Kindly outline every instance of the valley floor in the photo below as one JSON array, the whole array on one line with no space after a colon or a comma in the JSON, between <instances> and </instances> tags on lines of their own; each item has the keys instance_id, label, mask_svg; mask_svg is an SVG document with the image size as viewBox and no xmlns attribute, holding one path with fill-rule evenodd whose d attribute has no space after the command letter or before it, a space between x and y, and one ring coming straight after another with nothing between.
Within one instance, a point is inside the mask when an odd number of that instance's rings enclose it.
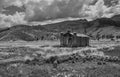
<instances>
[{"instance_id":1,"label":"valley floor","mask_svg":"<svg viewBox=\"0 0 120 77\"><path fill-rule=\"evenodd\" d=\"M99 41L91 40L90 43L90 47L81 47L75 48L59 47L59 41L41 41L27 42L23 41L7 42L0 42L0 77L120 77L120 43L118 40L117 42L113 41Z\"/></svg>"}]
</instances>

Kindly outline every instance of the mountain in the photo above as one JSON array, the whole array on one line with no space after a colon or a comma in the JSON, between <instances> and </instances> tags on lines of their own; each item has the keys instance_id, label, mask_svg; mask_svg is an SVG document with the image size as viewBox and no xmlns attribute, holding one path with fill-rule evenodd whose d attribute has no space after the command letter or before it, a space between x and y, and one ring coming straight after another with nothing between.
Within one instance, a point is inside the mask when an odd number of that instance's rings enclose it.
<instances>
[{"instance_id":1,"label":"mountain","mask_svg":"<svg viewBox=\"0 0 120 77\"><path fill-rule=\"evenodd\" d=\"M66 21L58 23L46 25L43 27L47 27L46 28L60 32L62 32L60 31L64 32L70 29L71 30L74 32L74 31L80 33L85 33L85 28L86 30L88 35L96 36L97 34L104 35L109 35L111 34L116 35L120 35L120 15L116 15L118 16L114 16L110 18L99 18L92 21L88 21L84 19L77 20L71 21Z\"/></svg>"},{"instance_id":2,"label":"mountain","mask_svg":"<svg viewBox=\"0 0 120 77\"><path fill-rule=\"evenodd\" d=\"M111 34L115 36L118 35L120 35L120 15L116 15L118 16L114 16L111 18L100 18L89 22L90 24L90 28L88 29L88 33L93 35L94 36L98 34L99 33L101 35L110 35Z\"/></svg>"},{"instance_id":3,"label":"mountain","mask_svg":"<svg viewBox=\"0 0 120 77\"><path fill-rule=\"evenodd\" d=\"M70 29L70 30L75 31L81 33L84 31L84 27L86 26L87 28L88 24L88 21L85 19L80 19L80 20L66 21L61 22L52 24L44 25L44 27L50 30L57 32L65 32Z\"/></svg>"},{"instance_id":4,"label":"mountain","mask_svg":"<svg viewBox=\"0 0 120 77\"><path fill-rule=\"evenodd\" d=\"M8 41L13 40L13 41L17 40L32 41L40 39L43 35L45 35L49 34L49 31L43 27L39 25L40 26L35 26L21 25L17 25L9 28L1 29L0 32L0 41Z\"/></svg>"},{"instance_id":5,"label":"mountain","mask_svg":"<svg viewBox=\"0 0 120 77\"><path fill-rule=\"evenodd\" d=\"M57 23L44 25L39 25L31 26L22 24L20 25L16 25L9 28L6 28L0 29L0 41L8 41L12 40L14 41L18 40L29 41L36 41L42 39L47 39L45 40L51 39L55 36L56 37L60 37L57 35L61 32L66 32L67 30L71 30L73 32L81 33L85 33L85 29L87 33L86 33L87 35L96 36L97 34L104 35L111 35L109 34L115 35L119 35L120 37L120 15L115 15L117 16L114 16L110 18L102 18L96 19L92 21L87 21L86 19L82 19L70 21L65 21Z\"/></svg>"}]
</instances>

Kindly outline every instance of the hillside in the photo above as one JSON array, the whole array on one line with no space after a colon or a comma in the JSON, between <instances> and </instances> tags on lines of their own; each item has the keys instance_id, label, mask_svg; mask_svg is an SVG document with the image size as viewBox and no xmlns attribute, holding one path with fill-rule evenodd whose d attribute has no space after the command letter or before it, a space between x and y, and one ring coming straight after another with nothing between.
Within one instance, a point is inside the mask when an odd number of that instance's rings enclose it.
<instances>
[{"instance_id":1,"label":"hillside","mask_svg":"<svg viewBox=\"0 0 120 77\"><path fill-rule=\"evenodd\" d=\"M39 40L43 35L49 34L49 31L43 27L41 26L34 26L34 27L26 25L16 25L18 26L14 26L9 28L1 29L0 32L0 41L8 41L13 40L14 41L18 40L31 41Z\"/></svg>"},{"instance_id":2,"label":"hillside","mask_svg":"<svg viewBox=\"0 0 120 77\"><path fill-rule=\"evenodd\" d=\"M50 30L50 29L53 30L60 32L63 31L63 32L70 29L72 31L74 31L80 33L86 33L84 32L86 28L86 30L88 35L92 35L95 36L99 33L101 35L109 35L107 34L119 35L120 31L120 15L116 15L118 16L114 16L111 18L100 18L92 21L88 21L84 19L77 20L71 21L66 21L54 24L45 25L46 28Z\"/></svg>"},{"instance_id":3,"label":"hillside","mask_svg":"<svg viewBox=\"0 0 120 77\"><path fill-rule=\"evenodd\" d=\"M13 41L17 40L32 41L36 41L41 39L42 38L47 39L47 40L52 38L52 37L55 33L55 37L59 32L64 32L68 30L70 30L74 32L83 33L85 33L85 28L86 30L88 35L96 36L99 32L100 35L106 35L111 34L116 35L120 35L120 15L116 15L111 18L100 18L92 21L88 21L85 19L76 20L70 21L66 21L52 24L42 25L28 26L30 25L22 25L24 24L13 26L9 28L0 29L0 41L8 41L13 40Z\"/></svg>"}]
</instances>

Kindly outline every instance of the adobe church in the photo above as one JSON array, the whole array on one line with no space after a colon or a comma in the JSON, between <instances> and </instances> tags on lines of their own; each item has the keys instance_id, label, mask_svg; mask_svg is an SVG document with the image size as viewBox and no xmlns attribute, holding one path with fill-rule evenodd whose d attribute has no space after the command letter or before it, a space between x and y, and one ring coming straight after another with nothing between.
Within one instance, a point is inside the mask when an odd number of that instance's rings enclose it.
<instances>
[{"instance_id":1,"label":"adobe church","mask_svg":"<svg viewBox=\"0 0 120 77\"><path fill-rule=\"evenodd\" d=\"M60 45L64 47L84 47L89 46L89 37L86 35L82 34L72 33L69 31L65 32L67 33L61 33L60 36Z\"/></svg>"}]
</instances>

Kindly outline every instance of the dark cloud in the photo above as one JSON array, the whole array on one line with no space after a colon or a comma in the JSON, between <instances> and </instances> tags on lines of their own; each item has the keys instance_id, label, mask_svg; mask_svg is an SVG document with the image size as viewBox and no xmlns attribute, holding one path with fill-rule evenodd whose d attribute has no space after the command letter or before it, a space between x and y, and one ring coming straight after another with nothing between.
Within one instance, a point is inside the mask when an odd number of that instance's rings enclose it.
<instances>
[{"instance_id":1,"label":"dark cloud","mask_svg":"<svg viewBox=\"0 0 120 77\"><path fill-rule=\"evenodd\" d=\"M119 4L119 0L104 0L104 5L108 6L109 7L114 6L118 4Z\"/></svg>"},{"instance_id":2,"label":"dark cloud","mask_svg":"<svg viewBox=\"0 0 120 77\"><path fill-rule=\"evenodd\" d=\"M20 7L12 5L11 6L3 8L5 10L1 12L4 14L9 15L13 15L17 12L25 12L25 7L24 6Z\"/></svg>"}]
</instances>

